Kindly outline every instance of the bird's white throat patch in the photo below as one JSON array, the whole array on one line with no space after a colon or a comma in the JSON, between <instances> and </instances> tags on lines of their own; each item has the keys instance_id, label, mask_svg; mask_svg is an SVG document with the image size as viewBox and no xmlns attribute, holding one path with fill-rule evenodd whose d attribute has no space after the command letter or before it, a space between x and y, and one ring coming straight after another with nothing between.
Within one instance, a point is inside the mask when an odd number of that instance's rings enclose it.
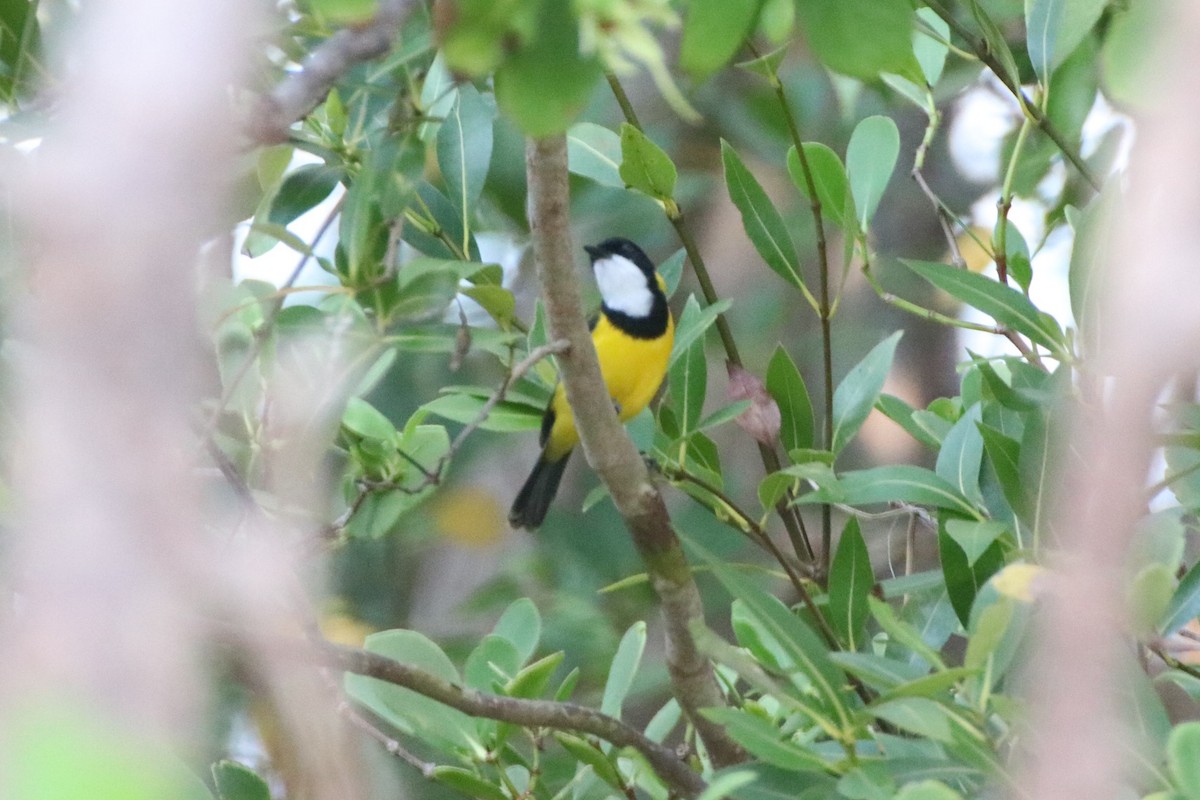
<instances>
[{"instance_id":1,"label":"bird's white throat patch","mask_svg":"<svg viewBox=\"0 0 1200 800\"><path fill-rule=\"evenodd\" d=\"M620 255L610 255L594 262L593 267L598 287L604 303L611 310L623 313L631 317L647 317L650 313L654 298L648 284L646 275L630 260Z\"/></svg>"}]
</instances>

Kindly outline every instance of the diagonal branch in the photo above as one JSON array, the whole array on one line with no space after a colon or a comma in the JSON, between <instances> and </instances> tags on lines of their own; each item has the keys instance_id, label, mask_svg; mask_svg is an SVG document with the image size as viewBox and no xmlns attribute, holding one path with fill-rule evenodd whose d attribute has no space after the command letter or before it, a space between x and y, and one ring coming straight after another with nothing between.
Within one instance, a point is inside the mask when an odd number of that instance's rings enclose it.
<instances>
[{"instance_id":1,"label":"diagonal branch","mask_svg":"<svg viewBox=\"0 0 1200 800\"><path fill-rule=\"evenodd\" d=\"M709 661L698 649L689 627L704 620L701 599L660 493L652 484L645 464L620 424L600 372L595 349L583 315L580 288L575 274L570 230L566 139L561 135L528 141L526 153L530 222L539 275L551 336L569 341L569 349L559 359L567 399L572 408L586 458L607 487L645 563L662 606L666 630L666 660L674 692L718 767L742 760L742 751L721 728L698 713L699 709L726 705Z\"/></svg>"},{"instance_id":2,"label":"diagonal branch","mask_svg":"<svg viewBox=\"0 0 1200 800\"><path fill-rule=\"evenodd\" d=\"M335 663L337 668L406 688L473 716L502 721L529 727L540 727L590 734L619 747L631 747L644 756L659 777L680 797L693 798L705 789L705 781L670 749L650 739L636 729L615 718L593 709L571 703L513 698L484 693L452 683L418 668L369 651L323 642L318 645Z\"/></svg>"},{"instance_id":3,"label":"diagonal branch","mask_svg":"<svg viewBox=\"0 0 1200 800\"><path fill-rule=\"evenodd\" d=\"M374 17L365 24L342 28L309 54L299 70L290 73L270 92L261 98L256 109L246 124L246 131L255 141L266 144L282 143L288 141L291 125L304 117L322 101L336 82L355 65L382 55L391 48L404 21L419 4L415 0L382 0Z\"/></svg>"}]
</instances>

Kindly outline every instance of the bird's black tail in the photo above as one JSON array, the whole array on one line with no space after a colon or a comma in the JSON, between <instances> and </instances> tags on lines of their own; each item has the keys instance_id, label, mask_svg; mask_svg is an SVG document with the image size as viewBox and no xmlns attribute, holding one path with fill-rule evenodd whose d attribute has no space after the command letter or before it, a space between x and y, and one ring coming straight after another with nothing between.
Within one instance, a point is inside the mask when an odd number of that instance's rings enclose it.
<instances>
[{"instance_id":1,"label":"bird's black tail","mask_svg":"<svg viewBox=\"0 0 1200 800\"><path fill-rule=\"evenodd\" d=\"M540 526L557 491L567 463L569 459L569 453L557 461L548 461L543 453L539 458L527 480L517 495L510 510L508 518L511 525L515 528L535 529Z\"/></svg>"}]
</instances>

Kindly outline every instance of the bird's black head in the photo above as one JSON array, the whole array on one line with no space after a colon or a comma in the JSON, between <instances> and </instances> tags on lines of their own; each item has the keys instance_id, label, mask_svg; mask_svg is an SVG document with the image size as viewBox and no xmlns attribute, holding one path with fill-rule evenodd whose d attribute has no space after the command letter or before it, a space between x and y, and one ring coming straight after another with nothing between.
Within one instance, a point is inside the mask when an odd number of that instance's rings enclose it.
<instances>
[{"instance_id":1,"label":"bird's black head","mask_svg":"<svg viewBox=\"0 0 1200 800\"><path fill-rule=\"evenodd\" d=\"M651 282L655 271L654 264L642 250L630 240L620 237L613 237L604 240L595 245L588 245L584 247L590 256L593 263L615 256L623 257L634 264Z\"/></svg>"}]
</instances>

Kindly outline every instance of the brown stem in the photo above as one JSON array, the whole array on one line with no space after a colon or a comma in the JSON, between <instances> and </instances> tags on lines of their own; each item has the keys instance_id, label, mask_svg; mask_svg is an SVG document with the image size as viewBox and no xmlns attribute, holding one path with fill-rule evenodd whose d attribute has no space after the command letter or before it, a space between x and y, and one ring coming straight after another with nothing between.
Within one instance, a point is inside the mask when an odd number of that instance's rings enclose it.
<instances>
[{"instance_id":1,"label":"brown stem","mask_svg":"<svg viewBox=\"0 0 1200 800\"><path fill-rule=\"evenodd\" d=\"M338 668L354 674L363 675L406 688L470 715L530 727L540 727L590 734L619 747L632 747L644 756L660 778L683 798L696 797L705 787L705 781L670 749L651 740L636 729L612 717L590 708L570 703L513 698L484 693L452 683L416 667L368 651L321 641L317 645Z\"/></svg>"},{"instance_id":2,"label":"brown stem","mask_svg":"<svg viewBox=\"0 0 1200 800\"><path fill-rule=\"evenodd\" d=\"M570 227L566 138L561 135L529 140L526 153L530 224L539 277L551 337L568 341L569 350L559 358L562 382L578 428L584 454L609 491L643 559L662 607L667 639L666 661L675 694L718 765L732 764L742 759L742 750L717 726L698 713L699 709L726 705L709 661L698 650L689 628L693 621L702 621L702 601L661 496L649 479L647 467L618 420L600 370L591 336L583 315L581 293L575 273Z\"/></svg>"}]
</instances>

